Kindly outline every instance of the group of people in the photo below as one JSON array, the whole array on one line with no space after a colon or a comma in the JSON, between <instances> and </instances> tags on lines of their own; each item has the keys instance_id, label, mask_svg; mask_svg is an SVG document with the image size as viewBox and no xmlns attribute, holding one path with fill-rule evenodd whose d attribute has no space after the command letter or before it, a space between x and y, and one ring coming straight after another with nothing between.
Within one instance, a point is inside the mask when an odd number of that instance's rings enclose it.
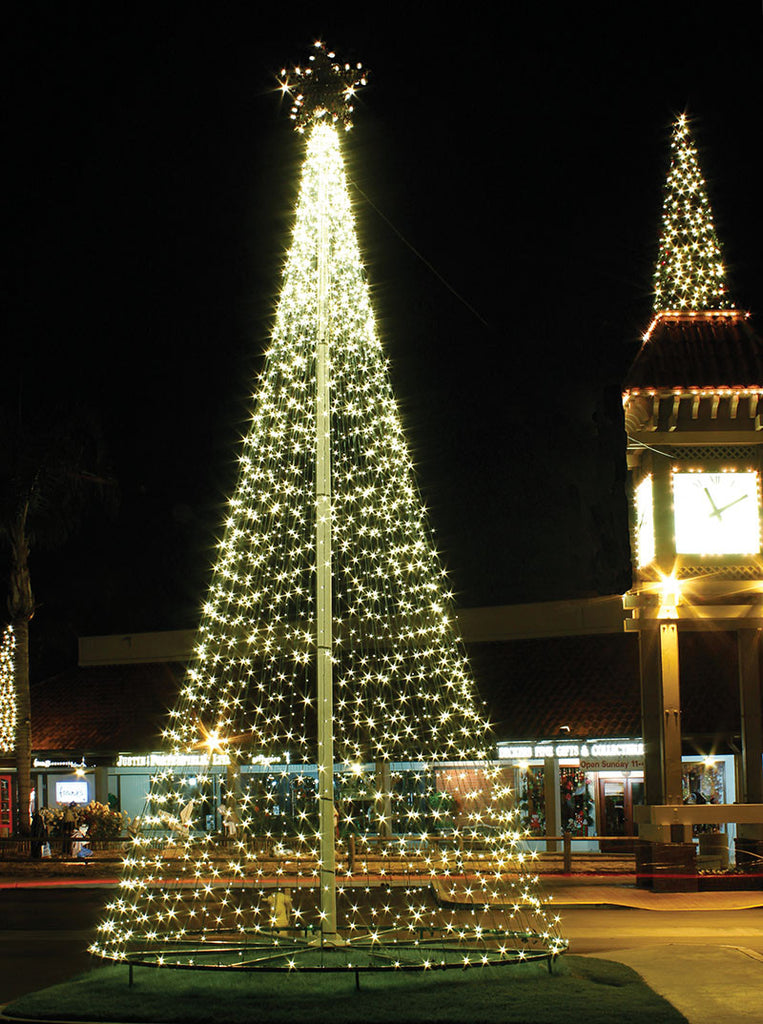
<instances>
[{"instance_id":1,"label":"group of people","mask_svg":"<svg viewBox=\"0 0 763 1024\"><path fill-rule=\"evenodd\" d=\"M88 826L84 821L80 821L76 812L78 807L77 803L72 801L64 810L62 821L62 857L75 857L84 859L92 855L92 851L87 845ZM35 810L31 820L30 833L31 840L30 847L30 855L33 860L51 856L48 826L39 810Z\"/></svg>"}]
</instances>

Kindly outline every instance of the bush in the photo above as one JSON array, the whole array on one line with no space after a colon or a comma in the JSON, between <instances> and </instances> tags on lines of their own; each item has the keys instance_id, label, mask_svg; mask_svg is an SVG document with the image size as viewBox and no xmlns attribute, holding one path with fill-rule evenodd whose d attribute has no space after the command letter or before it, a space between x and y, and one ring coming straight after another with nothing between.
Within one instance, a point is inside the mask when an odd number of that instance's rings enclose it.
<instances>
[{"instance_id":1,"label":"bush","mask_svg":"<svg viewBox=\"0 0 763 1024\"><path fill-rule=\"evenodd\" d=\"M87 806L82 809L80 821L84 820L88 827L88 839L96 841L118 838L123 831L125 823L122 813L113 810L107 805L92 800Z\"/></svg>"},{"instance_id":2,"label":"bush","mask_svg":"<svg viewBox=\"0 0 763 1024\"><path fill-rule=\"evenodd\" d=\"M94 842L116 838L123 832L125 825L125 819L121 813L113 810L107 805L92 800L87 806L79 806L74 810L75 820L75 828L83 823L88 826L87 839ZM42 808L41 814L51 837L56 838L64 835L64 817L66 808L62 807Z\"/></svg>"}]
</instances>

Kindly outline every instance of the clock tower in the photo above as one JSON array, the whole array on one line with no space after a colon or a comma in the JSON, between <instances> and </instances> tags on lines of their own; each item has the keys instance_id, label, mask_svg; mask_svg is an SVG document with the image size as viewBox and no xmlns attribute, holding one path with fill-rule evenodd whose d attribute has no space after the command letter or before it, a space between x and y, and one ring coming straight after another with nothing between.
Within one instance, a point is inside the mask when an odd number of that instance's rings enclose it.
<instances>
[{"instance_id":1,"label":"clock tower","mask_svg":"<svg viewBox=\"0 0 763 1024\"><path fill-rule=\"evenodd\" d=\"M692 869L691 825L737 822L739 857L763 852L763 791L759 649L763 614L762 479L763 469L763 343L753 329L750 315L735 308L726 288L724 265L687 119L683 114L674 125L655 285L655 313L626 381L623 394L631 488L633 588L625 597L626 629L639 632L645 765L646 808L640 809L640 837L651 843L652 856ZM743 754L740 801L747 806L682 806L679 634L687 630L708 632L720 629L737 634Z\"/></svg>"}]
</instances>

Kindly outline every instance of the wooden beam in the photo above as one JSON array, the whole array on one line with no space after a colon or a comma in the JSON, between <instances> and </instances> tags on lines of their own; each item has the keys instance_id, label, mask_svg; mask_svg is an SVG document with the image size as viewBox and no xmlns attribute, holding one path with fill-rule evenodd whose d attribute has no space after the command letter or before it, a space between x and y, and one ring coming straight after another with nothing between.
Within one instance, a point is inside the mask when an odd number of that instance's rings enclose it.
<instances>
[{"instance_id":1,"label":"wooden beam","mask_svg":"<svg viewBox=\"0 0 763 1024\"><path fill-rule=\"evenodd\" d=\"M655 395L653 399L652 408L652 416L649 425L649 429L656 430L659 428L659 421L660 399L659 395Z\"/></svg>"},{"instance_id":2,"label":"wooden beam","mask_svg":"<svg viewBox=\"0 0 763 1024\"><path fill-rule=\"evenodd\" d=\"M640 824L670 825L675 824L689 825L700 824L745 823L755 824L763 821L763 804L682 804L634 805L633 814L634 821Z\"/></svg>"},{"instance_id":3,"label":"wooden beam","mask_svg":"<svg viewBox=\"0 0 763 1024\"><path fill-rule=\"evenodd\" d=\"M676 393L673 397L673 402L668 424L668 430L673 431L676 429L678 421L678 416L680 408L681 395Z\"/></svg>"}]
</instances>

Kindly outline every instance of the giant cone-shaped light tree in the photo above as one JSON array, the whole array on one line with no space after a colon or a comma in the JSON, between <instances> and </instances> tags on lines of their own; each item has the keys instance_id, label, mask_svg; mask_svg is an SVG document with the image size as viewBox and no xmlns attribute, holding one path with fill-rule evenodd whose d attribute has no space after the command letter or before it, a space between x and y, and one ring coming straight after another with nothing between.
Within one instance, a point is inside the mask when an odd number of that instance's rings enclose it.
<instances>
[{"instance_id":1,"label":"giant cone-shaped light tree","mask_svg":"<svg viewBox=\"0 0 763 1024\"><path fill-rule=\"evenodd\" d=\"M701 311L733 308L727 289L720 244L716 234L705 184L700 171L696 147L691 136L687 117L683 114L676 119L671 142L671 163L664 194L662 228L655 278L655 312L687 310Z\"/></svg>"},{"instance_id":2,"label":"giant cone-shaped light tree","mask_svg":"<svg viewBox=\"0 0 763 1024\"><path fill-rule=\"evenodd\" d=\"M292 116L307 142L295 223L271 340L202 618L195 653L167 732L170 765L153 780L140 830L125 860L121 892L109 907L92 950L101 957L170 966L194 964L242 969L403 969L469 965L558 955L566 946L538 893L507 784L488 756L486 733L465 655L455 631L446 581L427 527L364 280L341 155L339 129L349 125L352 96L365 77L359 66L340 65L320 44L308 64L284 76L284 89L294 100ZM182 769L204 752L208 767ZM226 764L222 794L214 766Z\"/></svg>"}]
</instances>

